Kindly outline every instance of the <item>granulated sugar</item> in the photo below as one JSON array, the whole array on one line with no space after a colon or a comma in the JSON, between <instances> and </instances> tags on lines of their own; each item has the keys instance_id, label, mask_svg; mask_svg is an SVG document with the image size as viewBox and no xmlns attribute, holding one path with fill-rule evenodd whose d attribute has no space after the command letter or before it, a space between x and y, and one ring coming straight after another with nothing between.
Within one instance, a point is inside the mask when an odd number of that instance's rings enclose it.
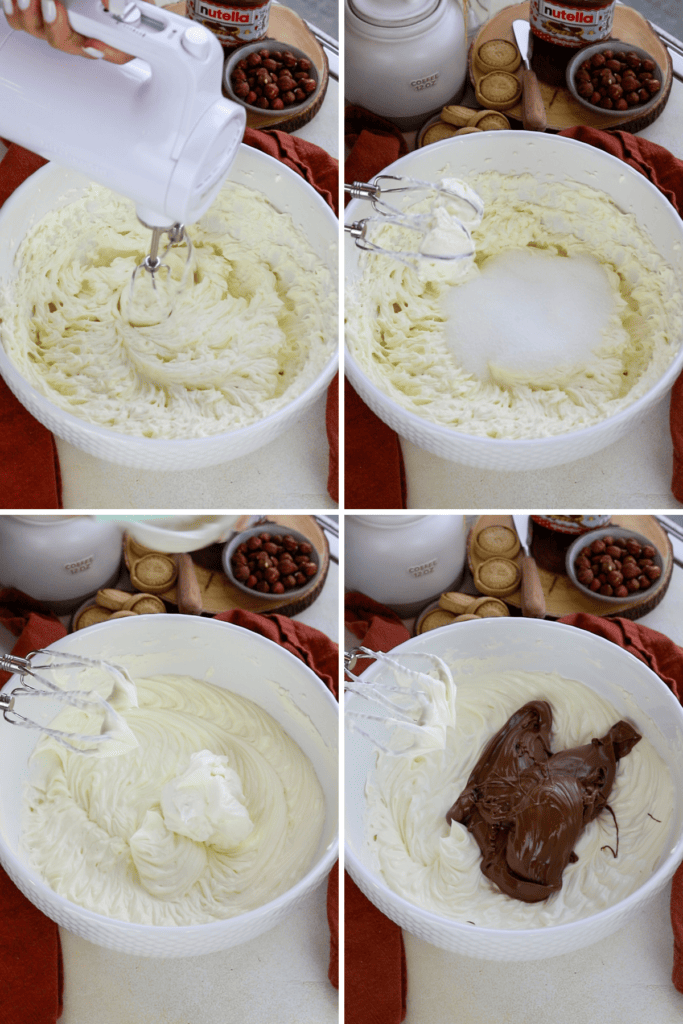
<instances>
[{"instance_id":1,"label":"granulated sugar","mask_svg":"<svg viewBox=\"0 0 683 1024\"><path fill-rule=\"evenodd\" d=\"M606 272L597 259L587 254L562 257L534 247L506 251L486 260L475 278L449 290L442 301L446 341L461 368L484 382L493 380L504 386L507 376L540 384L559 368L564 370L589 364L593 354L603 341L602 330L616 310L615 298Z\"/></svg>"}]
</instances>

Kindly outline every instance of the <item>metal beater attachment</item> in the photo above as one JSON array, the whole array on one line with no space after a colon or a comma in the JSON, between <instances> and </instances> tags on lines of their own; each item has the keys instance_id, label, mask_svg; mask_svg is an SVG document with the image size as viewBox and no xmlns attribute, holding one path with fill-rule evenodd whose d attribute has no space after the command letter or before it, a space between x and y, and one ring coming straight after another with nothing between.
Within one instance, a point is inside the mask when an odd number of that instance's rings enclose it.
<instances>
[{"instance_id":1,"label":"metal beater attachment","mask_svg":"<svg viewBox=\"0 0 683 1024\"><path fill-rule=\"evenodd\" d=\"M484 206L478 194L466 184L455 179L444 179L439 182L429 182L417 179L386 174L375 176L371 183L356 182L345 185L345 192L355 198L369 201L379 216L364 218L345 226L345 231L353 237L358 248L389 256L410 265L420 261L446 261L468 259L475 255L471 231L482 219ZM395 246L391 236L385 241L386 232L382 231L387 224L401 230L396 233ZM374 241L372 235L381 231L380 241ZM411 212L419 205L421 213ZM427 211L422 211L426 203Z\"/></svg>"},{"instance_id":2,"label":"metal beater attachment","mask_svg":"<svg viewBox=\"0 0 683 1024\"><path fill-rule=\"evenodd\" d=\"M421 652L402 652L398 658L360 646L344 654L345 690L382 709L383 715L365 709L347 708L345 714L349 727L367 739L381 752L396 755L427 748L441 747L445 744L446 728L454 722L454 705L456 688L449 666L438 656ZM363 680L352 672L359 660L367 658L377 660L385 666L388 671L370 680ZM388 729L393 738L390 747L376 727L372 733L363 728L366 721ZM420 659L424 666L425 659L436 672L435 676L421 668L413 669L405 662L412 657Z\"/></svg>"},{"instance_id":3,"label":"metal beater attachment","mask_svg":"<svg viewBox=\"0 0 683 1024\"><path fill-rule=\"evenodd\" d=\"M170 266L163 262L173 246L186 243L188 250L186 265L190 262L193 249L190 237L187 233L183 224L176 223L167 228L161 228L143 224L143 226L151 228L152 238L149 253L133 272L131 283L131 290L133 289L138 271L145 270L151 275L153 288L156 288L156 274L164 270L170 275ZM159 250L162 234L168 234L168 243L159 257Z\"/></svg>"},{"instance_id":4,"label":"metal beater attachment","mask_svg":"<svg viewBox=\"0 0 683 1024\"><path fill-rule=\"evenodd\" d=\"M19 675L21 684L10 691L0 693L0 709L6 722L26 728L38 729L75 753L102 756L116 755L137 746L137 741L123 718L108 701L123 698L129 706L137 706L135 686L125 669L99 659L92 659L70 653L46 650L35 650L24 658L0 654L0 670ZM17 697L49 698L88 712L94 712L102 715L101 731L97 734L82 734L60 730L21 715L15 709ZM93 668L106 671L113 678L108 700L93 690L64 690L51 679L49 674L55 670ZM33 682L25 681L28 675Z\"/></svg>"},{"instance_id":5,"label":"metal beater attachment","mask_svg":"<svg viewBox=\"0 0 683 1024\"><path fill-rule=\"evenodd\" d=\"M192 263L193 251L192 242L183 224L177 223L165 228L150 226L141 221L144 227L149 227L152 233L150 251L135 269L131 277L129 287L121 294L120 309L125 319L135 327L153 326L165 322L173 312L178 295L186 285ZM181 270L176 263L175 275L168 259L171 250L184 244L188 248ZM166 244L160 252L163 234L168 235Z\"/></svg>"}]
</instances>

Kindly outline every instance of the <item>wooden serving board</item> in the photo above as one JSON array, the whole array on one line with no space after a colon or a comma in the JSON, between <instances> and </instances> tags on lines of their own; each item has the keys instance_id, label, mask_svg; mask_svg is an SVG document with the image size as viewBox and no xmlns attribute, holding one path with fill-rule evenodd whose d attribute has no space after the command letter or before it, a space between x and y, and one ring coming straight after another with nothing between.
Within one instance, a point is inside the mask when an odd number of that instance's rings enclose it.
<instances>
[{"instance_id":1,"label":"wooden serving board","mask_svg":"<svg viewBox=\"0 0 683 1024\"><path fill-rule=\"evenodd\" d=\"M320 88L304 108L290 114L284 109L279 117L267 116L250 111L247 112L247 126L253 128L275 129L291 132L300 128L311 120L322 106L329 82L329 63L324 49L309 29L305 22L292 10L281 4L273 4L270 9L267 39L273 39L286 45L292 45L305 52L316 68L320 83ZM186 10L186 1L168 6L171 11L185 16Z\"/></svg>"},{"instance_id":2,"label":"wooden serving board","mask_svg":"<svg viewBox=\"0 0 683 1024\"><path fill-rule=\"evenodd\" d=\"M609 604L589 597L577 589L566 574L559 574L537 567L546 600L546 617L556 619L571 613L584 612L608 618L617 616L634 620L639 618L655 608L663 598L669 586L673 569L673 550L667 534L652 516L639 516L615 515L610 518L613 525L630 529L647 537L660 552L664 562L663 572L656 586L651 588L635 601L623 605ZM502 524L514 529L513 517L505 515L490 515L479 517L468 537L468 563L472 572L482 561L473 551L472 538L484 526ZM509 606L521 610L521 597L518 591L504 599ZM521 563L521 553L514 559Z\"/></svg>"},{"instance_id":3,"label":"wooden serving board","mask_svg":"<svg viewBox=\"0 0 683 1024\"><path fill-rule=\"evenodd\" d=\"M547 114L548 130L557 131L583 125L601 129L619 129L631 132L639 131L655 121L663 111L671 91L673 79L672 61L669 52L643 16L631 8L619 5L615 7L612 38L639 46L650 54L662 70L663 80L658 102L645 113L619 118L607 111L589 110L577 102L566 87L549 85L539 80L540 91ZM473 54L481 43L496 38L503 38L515 43L512 24L515 19L529 20L529 3L525 2L504 9L483 26L472 44L468 63L470 79L475 88L484 73L473 65ZM522 118L522 102L505 111L505 115L521 122ZM521 76L522 65L516 76Z\"/></svg>"},{"instance_id":4,"label":"wooden serving board","mask_svg":"<svg viewBox=\"0 0 683 1024\"><path fill-rule=\"evenodd\" d=\"M329 546L324 532L313 517L292 515L274 515L267 517L267 521L292 528L303 534L312 543L320 558L320 570L309 585L297 590L295 594L286 594L281 601L265 601L258 592L252 596L241 591L231 583L220 567L220 545L191 554L202 598L203 613L212 614L239 608L264 614L275 613L286 615L294 615L310 606L320 594L329 570ZM127 535L124 539L124 560L129 570L147 549L132 544ZM177 605L177 591L175 587L159 595L166 604ZM246 529L249 525L249 516L243 516L235 525L235 531ZM265 522L262 529L267 530Z\"/></svg>"}]
</instances>

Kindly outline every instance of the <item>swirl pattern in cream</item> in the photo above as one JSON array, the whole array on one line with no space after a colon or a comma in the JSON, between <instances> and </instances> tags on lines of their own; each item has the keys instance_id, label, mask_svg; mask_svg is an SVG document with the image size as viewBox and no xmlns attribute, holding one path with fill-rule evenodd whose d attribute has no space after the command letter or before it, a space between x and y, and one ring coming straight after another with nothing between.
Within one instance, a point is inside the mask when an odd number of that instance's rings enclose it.
<instances>
[{"instance_id":1,"label":"swirl pattern in cream","mask_svg":"<svg viewBox=\"0 0 683 1024\"><path fill-rule=\"evenodd\" d=\"M324 823L324 796L310 761L276 721L254 703L223 688L187 677L163 676L135 680L139 707L129 706L123 714L139 745L118 757L90 757L73 754L49 738L41 740L34 753L31 780L24 799L21 841L31 864L55 891L87 909L122 920L155 925L191 925L228 918L261 906L287 890L305 874L315 854ZM88 713L71 708L59 715L59 727L88 732ZM191 815L181 794L192 786L197 796ZM226 822L231 814L238 827L216 829L216 821ZM215 785L227 780L230 788L215 799ZM197 824L203 807L208 808L204 830ZM190 837L205 834L205 842Z\"/></svg>"},{"instance_id":2,"label":"swirl pattern in cream","mask_svg":"<svg viewBox=\"0 0 683 1024\"><path fill-rule=\"evenodd\" d=\"M487 171L468 180L484 201L484 218L472 231L476 252L474 263L454 265L462 274L460 282L432 272L427 261L418 273L394 259L369 253L359 255L360 271L346 295L346 334L349 350L367 379L395 403L417 416L473 436L497 438L540 438L579 430L606 419L635 402L661 378L680 348L683 332L683 293L679 279L632 215L624 214L606 194L576 183L540 181L528 174L514 177ZM460 336L458 317L449 318L451 289L467 288L479 277L486 281L488 260L505 254L527 256L530 252L560 266L556 273L560 280L572 261L598 261L594 271L613 300L613 309L596 328L590 353L584 347L568 360L561 350L554 367L546 362L541 372L520 371L516 365L489 365L490 374L477 373L459 353L470 343L470 324ZM505 344L516 355L504 323L511 327L523 311L513 303L492 326L505 357ZM481 303L482 314L498 302L493 282ZM534 301L540 309L550 298L539 282ZM580 309L586 296L565 295L570 308ZM547 338L548 351L553 352L552 329Z\"/></svg>"},{"instance_id":3,"label":"swirl pattern in cream","mask_svg":"<svg viewBox=\"0 0 683 1024\"><path fill-rule=\"evenodd\" d=\"M454 716L448 724L446 744L439 749L418 749L405 755L381 754L366 787L366 859L396 893L431 912L482 927L523 929L563 923L583 918L620 901L650 877L666 846L673 803L672 781L666 765L645 736L619 765L609 802L619 827L618 848L613 818L604 813L586 827L575 848L579 860L565 868L562 890L539 904L526 904L502 894L480 871L480 850L473 836L459 822L446 823L445 813L462 791L485 744L517 709L531 699L549 700L553 711L553 744L558 750L577 746L605 733L621 717L607 701L582 684L553 674L512 672L458 680Z\"/></svg>"},{"instance_id":4,"label":"swirl pattern in cream","mask_svg":"<svg viewBox=\"0 0 683 1024\"><path fill-rule=\"evenodd\" d=\"M144 271L137 276L132 304L128 299L132 272L148 251L151 233L138 222L131 203L96 185L83 196L49 214L28 232L17 253L17 275L0 294L0 339L12 363L37 391L63 409L94 424L134 436L172 439L209 436L249 425L286 406L314 381L337 348L337 280L289 215L278 212L261 192L227 181L209 212L188 230L194 244L194 259L183 285L186 248L173 249L165 261L171 268L170 280L163 271L157 275L158 295L150 288L150 276Z\"/></svg>"}]
</instances>

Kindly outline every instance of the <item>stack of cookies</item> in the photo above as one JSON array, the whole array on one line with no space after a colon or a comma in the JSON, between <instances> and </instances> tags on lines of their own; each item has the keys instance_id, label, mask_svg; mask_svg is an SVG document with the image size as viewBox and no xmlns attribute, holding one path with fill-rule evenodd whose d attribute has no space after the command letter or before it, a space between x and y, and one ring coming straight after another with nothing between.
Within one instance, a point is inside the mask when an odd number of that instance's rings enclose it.
<instances>
[{"instance_id":1,"label":"stack of cookies","mask_svg":"<svg viewBox=\"0 0 683 1024\"><path fill-rule=\"evenodd\" d=\"M474 569L474 583L480 593L500 598L509 596L519 589L521 582L521 570L515 559L520 549L519 539L513 528L502 525L490 525L478 531L472 538L472 552L479 560Z\"/></svg>"},{"instance_id":2,"label":"stack of cookies","mask_svg":"<svg viewBox=\"0 0 683 1024\"><path fill-rule=\"evenodd\" d=\"M132 593L114 588L100 588L95 597L95 603L84 608L75 616L73 630L81 629L103 621L135 615L167 612L166 606L160 596L170 590L177 580L178 568L174 559L165 553L151 551L138 545L129 538L128 548L131 583L137 592Z\"/></svg>"}]
</instances>

